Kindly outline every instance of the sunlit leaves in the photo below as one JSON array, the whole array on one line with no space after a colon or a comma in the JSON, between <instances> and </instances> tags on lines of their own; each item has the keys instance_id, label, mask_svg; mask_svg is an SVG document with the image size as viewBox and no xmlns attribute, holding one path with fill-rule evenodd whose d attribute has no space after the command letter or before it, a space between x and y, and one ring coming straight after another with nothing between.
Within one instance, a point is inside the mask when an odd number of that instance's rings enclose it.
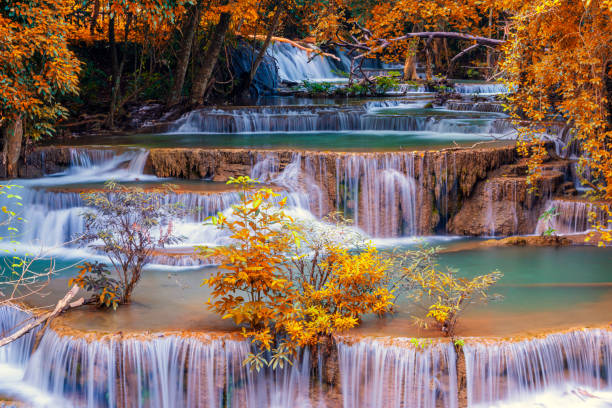
<instances>
[{"instance_id":1,"label":"sunlit leaves","mask_svg":"<svg viewBox=\"0 0 612 408\"><path fill-rule=\"evenodd\" d=\"M274 204L277 194L267 188L253 189L257 182L247 177L240 177L229 181L242 186L241 202L232 208L232 214L225 216L221 214L209 220L212 224L229 232L232 240L230 245L200 250L222 262L219 270L203 281L214 290L207 304L225 319L231 319L242 328L242 334L262 351L249 355L245 362L253 369L259 370L265 366L282 368L300 347L313 346L334 334L357 326L362 315L369 313L383 314L391 310L393 295L387 275L389 264L374 247L366 246L362 251L352 252L345 245L348 241L315 232L312 228L298 224L283 212L286 198Z\"/></svg>"},{"instance_id":2,"label":"sunlit leaves","mask_svg":"<svg viewBox=\"0 0 612 408\"><path fill-rule=\"evenodd\" d=\"M78 75L81 64L68 47L70 28L66 16L72 12L72 3L62 0L41 0L33 2L10 0L0 12L0 128L5 122L20 118L26 120L26 133L34 139L53 134L55 121L66 116L66 110L56 100L59 95L78 93Z\"/></svg>"},{"instance_id":3,"label":"sunlit leaves","mask_svg":"<svg viewBox=\"0 0 612 408\"><path fill-rule=\"evenodd\" d=\"M468 306L473 303L498 299L500 296L496 294L490 294L489 291L504 275L497 270L488 274L477 276L471 279L464 278L459 275L457 270L450 268L442 269L436 262L437 248L426 247L412 252L412 262L403 269L405 276L412 284L412 289L408 296L414 303L424 303L427 311L424 318L420 316L415 316L415 321L419 326L427 328L433 324L446 336L454 337L455 331L458 319Z\"/></svg>"},{"instance_id":4,"label":"sunlit leaves","mask_svg":"<svg viewBox=\"0 0 612 408\"><path fill-rule=\"evenodd\" d=\"M547 125L554 121L563 121L572 131L572 140L580 145L581 151L579 161L583 183L592 190L588 193L604 207L612 200L612 154L610 148L612 137L610 117L609 92L605 86L611 75L612 41L612 11L609 7L609 2L598 0L587 1L555 0L513 0L504 5L514 15L508 28L509 40L504 47L504 58L502 62L506 82L515 92L509 96L507 106L519 125L519 152L529 158L529 181L534 188L541 174L542 164L547 155L542 136ZM601 242L609 242L609 221L600 225L592 225L598 232Z\"/></svg>"}]
</instances>

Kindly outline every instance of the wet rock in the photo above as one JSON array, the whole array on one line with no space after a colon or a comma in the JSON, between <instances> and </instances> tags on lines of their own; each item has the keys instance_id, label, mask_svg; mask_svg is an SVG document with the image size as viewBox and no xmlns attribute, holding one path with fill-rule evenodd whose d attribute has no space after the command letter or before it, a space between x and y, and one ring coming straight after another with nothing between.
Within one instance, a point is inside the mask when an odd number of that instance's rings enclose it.
<instances>
[{"instance_id":1,"label":"wet rock","mask_svg":"<svg viewBox=\"0 0 612 408\"><path fill-rule=\"evenodd\" d=\"M523 164L504 166L489 176L486 181L478 184L474 191L464 203L461 208L450 220L448 226L448 231L454 234L476 236L505 236L519 234L529 234L534 232L536 227L538 218L545 209L547 202L566 180L566 169L570 163L558 163L543 172L542 176L538 181L535 190L531 190L525 175L520 175L523 169Z\"/></svg>"},{"instance_id":2,"label":"wet rock","mask_svg":"<svg viewBox=\"0 0 612 408\"><path fill-rule=\"evenodd\" d=\"M491 246L525 246L548 247L558 247L567 246L572 244L571 240L562 236L552 235L550 236L517 236L509 237L499 240L491 240ZM490 241L486 241L486 245Z\"/></svg>"},{"instance_id":3,"label":"wet rock","mask_svg":"<svg viewBox=\"0 0 612 408\"><path fill-rule=\"evenodd\" d=\"M70 148L66 147L41 147L25 154L25 157L20 160L18 172L20 178L30 178L41 177L47 174L51 174L63 171L69 167L71 162L71 155Z\"/></svg>"}]
</instances>

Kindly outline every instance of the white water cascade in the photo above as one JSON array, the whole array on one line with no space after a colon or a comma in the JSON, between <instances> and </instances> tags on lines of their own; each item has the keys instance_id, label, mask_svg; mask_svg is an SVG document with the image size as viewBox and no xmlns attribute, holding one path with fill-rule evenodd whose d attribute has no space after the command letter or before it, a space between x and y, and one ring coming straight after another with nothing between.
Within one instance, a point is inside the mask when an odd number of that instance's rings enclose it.
<instances>
[{"instance_id":1,"label":"white water cascade","mask_svg":"<svg viewBox=\"0 0 612 408\"><path fill-rule=\"evenodd\" d=\"M274 42L269 48L269 54L276 60L279 74L281 81L296 82L300 83L305 80L322 82L323 81L336 82L346 80L336 72L340 71L348 72L350 63L343 53L339 54L340 61L336 64L332 62L330 57L316 56L312 59L312 54L286 43L278 42Z\"/></svg>"},{"instance_id":2,"label":"white water cascade","mask_svg":"<svg viewBox=\"0 0 612 408\"><path fill-rule=\"evenodd\" d=\"M415 408L458 407L458 378L456 356L452 342L405 338L339 339L337 346L337 364L327 365L327 378L335 378L334 383L321 383L324 362L317 358L317 371L309 353L305 350L294 364L273 372L266 369L258 373L243 366L242 362L249 351L249 343L224 335L193 334L189 337L172 333L135 336L108 335L79 337L60 335L48 328L36 352L30 355L34 334L29 334L17 341L0 349L0 394L26 400L36 407L77 407L98 408L127 406L161 408L196 407L297 408L336 407L338 401L345 408L372 408L376 407ZM557 407L559 401L573 401L572 406L608 406L612 401L612 331L601 329L589 329L549 335L545 337L518 341L481 341L475 338L467 339L464 348L468 407L520 406ZM28 317L28 313L4 306L0 311L0 328L3 334Z\"/></svg>"},{"instance_id":3,"label":"white water cascade","mask_svg":"<svg viewBox=\"0 0 612 408\"><path fill-rule=\"evenodd\" d=\"M10 384L0 377L0 394L12 391L2 386L11 385L38 397L30 401L34 406L55 407L82 407L93 408L116 407L180 408L203 407L210 408L233 407L256 408L264 407L277 408L292 406L305 408L325 405L313 405L310 375L311 362L309 352L303 352L298 362L276 371L266 370L260 373L251 370L242 364L249 351L249 343L225 337L212 338L206 335L195 337L183 337L176 335L154 335L148 338L122 338L118 336L107 336L96 339L79 338L59 335L49 329L44 335L38 348L30 357L33 335L28 335L17 342L0 349L0 370L7 372L3 364L14 362L21 371L21 379ZM0 310L2 328L22 319L28 314L6 306ZM16 392L18 398L25 397Z\"/></svg>"},{"instance_id":4,"label":"white water cascade","mask_svg":"<svg viewBox=\"0 0 612 408\"><path fill-rule=\"evenodd\" d=\"M433 111L429 115L421 113L414 115L410 111L386 112L381 104L370 103L363 107L339 108L313 107L266 107L262 108L204 109L189 112L175 122L169 131L179 133L221 133L225 134L246 133L318 132L369 131L427 132L466 135L470 134L483 135L495 134L503 135L512 131L511 123L498 113L480 114L474 113L475 117L462 118L439 116ZM410 109L416 106L398 104L395 109Z\"/></svg>"},{"instance_id":5,"label":"white water cascade","mask_svg":"<svg viewBox=\"0 0 612 408\"><path fill-rule=\"evenodd\" d=\"M565 333L548 335L544 338L514 342L485 343L469 342L464 348L466 360L468 402L470 406L491 407L503 401L509 405L524 406L539 395L544 397L532 406L554 407L559 400L558 395L567 393L566 397L571 397L572 392L567 390L578 390L587 386L589 391L583 391L583 400L600 398L593 394L593 390L612 390L612 332L605 330L581 330ZM575 406L580 406L577 400Z\"/></svg>"},{"instance_id":6,"label":"white water cascade","mask_svg":"<svg viewBox=\"0 0 612 408\"><path fill-rule=\"evenodd\" d=\"M351 344L338 343L338 353L343 399L343 408L376 408L380 407L399 408L405 407L416 408L433 408L438 407L453 408L458 406L457 393L457 379L454 347L449 343L416 347L408 342L408 339L364 340Z\"/></svg>"},{"instance_id":7,"label":"white water cascade","mask_svg":"<svg viewBox=\"0 0 612 408\"><path fill-rule=\"evenodd\" d=\"M346 155L342 158L338 157L336 163L337 172L336 177L337 210L341 211L354 220L355 224L373 236L391 236L416 235L418 227L417 200L418 189L414 176L414 154L408 153L398 153L385 155Z\"/></svg>"},{"instance_id":8,"label":"white water cascade","mask_svg":"<svg viewBox=\"0 0 612 408\"><path fill-rule=\"evenodd\" d=\"M555 199L548 202L546 208L547 211L553 211L556 215L551 218L550 223L543 219L538 220L535 230L535 234L542 234L549 228L554 229L556 234L574 234L586 232L591 229L593 225L601 225L612 229L612 225L608 225L608 215L596 203L567 199ZM591 220L589 214L595 215Z\"/></svg>"},{"instance_id":9,"label":"white water cascade","mask_svg":"<svg viewBox=\"0 0 612 408\"><path fill-rule=\"evenodd\" d=\"M492 95L503 94L508 93L508 88L505 84L501 83L491 83L467 82L465 83L456 83L454 87L454 91L458 93L465 94Z\"/></svg>"},{"instance_id":10,"label":"white water cascade","mask_svg":"<svg viewBox=\"0 0 612 408\"><path fill-rule=\"evenodd\" d=\"M23 212L19 214L25 221L19 225L18 245L28 252L34 248L41 248L43 252L54 252L59 248L66 245L74 247L78 244L70 243L84 231L84 221L82 215L87 209L80 192L103 187L99 184L108 180L123 182L141 181L156 184L165 180L143 173L148 155L147 150L131 150L121 153L106 149L74 149L70 151L71 165L65 171L40 178L18 181L24 187L19 190ZM157 194L159 202L165 204L180 204L187 213L173 224L177 234L187 238L180 245L217 245L226 239L227 232L219 232L216 227L201 225L206 218L219 212L230 211L232 205L239 201L240 195L236 190L220 191L206 191L206 182L202 182L205 190L193 192L174 192ZM294 162L278 172L278 163L274 164L275 157L260 156L253 164L253 176L280 188L278 201L286 197L289 208L299 210L299 216L313 218L309 211L311 207L320 216L323 210L323 194L316 184L310 183L300 167L301 158L298 154ZM159 257L156 261L184 264L185 260L174 257ZM14 203L6 202L7 206L13 209ZM193 259L186 261L190 267L193 263ZM78 251L77 256L84 255Z\"/></svg>"},{"instance_id":11,"label":"white water cascade","mask_svg":"<svg viewBox=\"0 0 612 408\"><path fill-rule=\"evenodd\" d=\"M150 180L156 177L144 175L144 168L149 152L145 150L131 150L118 154L112 150L71 149L71 166L63 172L37 179L23 180L14 183L22 186L18 193L22 197L21 204L25 211L19 215L25 220L20 229L18 240L23 244L32 244L36 246L53 247L69 242L79 233L83 231L84 224L81 214L85 209L79 193L62 191L62 189L70 189L72 184L93 183L98 183L110 180L123 181ZM48 191L47 188L56 188L58 191ZM12 208L11 203L6 204Z\"/></svg>"}]
</instances>

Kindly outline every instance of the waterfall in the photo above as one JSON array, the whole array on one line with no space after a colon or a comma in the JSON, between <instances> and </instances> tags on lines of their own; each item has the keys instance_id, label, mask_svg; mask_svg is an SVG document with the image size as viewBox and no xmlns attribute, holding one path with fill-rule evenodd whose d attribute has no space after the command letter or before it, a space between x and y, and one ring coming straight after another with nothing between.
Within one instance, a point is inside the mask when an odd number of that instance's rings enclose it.
<instances>
[{"instance_id":1,"label":"waterfall","mask_svg":"<svg viewBox=\"0 0 612 408\"><path fill-rule=\"evenodd\" d=\"M44 336L38 349L30 358L24 380L29 385L67 399L77 406L91 408L128 406L158 408L185 407L204 407L208 408L235 407L253 408L268 407L310 407L311 386L310 381L310 357L308 352L303 352L300 360L277 371L265 369L259 373L243 366L242 362L250 351L248 342L222 338L213 338L204 335L197 337L184 337L176 335L154 335L149 338L122 338L111 336L98 339L76 338L69 336L60 336L49 330Z\"/></svg>"},{"instance_id":2,"label":"waterfall","mask_svg":"<svg viewBox=\"0 0 612 408\"><path fill-rule=\"evenodd\" d=\"M587 386L594 389L612 389L612 332L605 330L581 330L567 333L552 334L543 338L516 342L485 343L469 342L464 348L466 362L468 402L470 406L479 404L490 406L500 400L519 401L528 399L535 394L567 386Z\"/></svg>"},{"instance_id":3,"label":"waterfall","mask_svg":"<svg viewBox=\"0 0 612 408\"><path fill-rule=\"evenodd\" d=\"M337 365L324 365L319 356L315 371L313 358L307 350L302 350L294 364L278 370L252 371L241 363L250 351L249 343L229 335L185 334L101 335L92 333L79 337L58 334L52 329L47 329L36 352L31 353L35 331L0 349L0 393L28 401L34 406L64 407L73 406L92 408L129 406L158 408L185 407L308 408L334 406L341 400L343 408L406 407L458 407L458 379L455 350L452 342L423 339L387 338L337 339ZM593 393L612 390L612 332L604 329L584 329L518 341L466 339L464 348L468 406L499 406L525 403L534 399L567 392L586 398L597 398ZM13 330L16 325L30 317L29 313L13 307L0 307L0 329L3 335ZM327 370L337 383L327 385L321 382L322 370Z\"/></svg>"},{"instance_id":4,"label":"waterfall","mask_svg":"<svg viewBox=\"0 0 612 408\"><path fill-rule=\"evenodd\" d=\"M73 167L87 168L100 165L113 159L115 155L113 151L109 149L88 149L70 148L70 162Z\"/></svg>"},{"instance_id":5,"label":"waterfall","mask_svg":"<svg viewBox=\"0 0 612 408\"><path fill-rule=\"evenodd\" d=\"M417 188L414 176L414 153L395 153L379 155L344 155L337 164L338 172L336 176L337 194L337 208L353 219L356 225L373 236L392 236L413 235L417 234Z\"/></svg>"},{"instance_id":6,"label":"waterfall","mask_svg":"<svg viewBox=\"0 0 612 408\"><path fill-rule=\"evenodd\" d=\"M18 339L0 348L0 396L14 398L28 403L27 406L44 407L52 408L70 406L61 396L55 397L44 391L24 381L25 372L29 363L31 354L38 328L35 328ZM22 325L34 317L31 314L13 305L0 306L0 338L10 335Z\"/></svg>"},{"instance_id":7,"label":"waterfall","mask_svg":"<svg viewBox=\"0 0 612 408\"><path fill-rule=\"evenodd\" d=\"M345 79L336 72L341 71L348 72L350 63L342 52L340 56L341 61L337 62L328 57L316 56L312 59L312 54L286 43L279 42L275 42L269 46L269 53L277 62L279 76L281 81L290 82L301 82L305 80L316 81L341 81Z\"/></svg>"},{"instance_id":8,"label":"waterfall","mask_svg":"<svg viewBox=\"0 0 612 408\"><path fill-rule=\"evenodd\" d=\"M473 134L482 135L507 133L512 130L511 122L500 118L500 114L492 114L488 117L450 118L437 115L434 110L429 114L412 114L409 110L404 113L398 110L391 113L385 112L384 107L394 107L398 109L415 109L423 104L390 103L385 100L385 104L369 102L363 106L350 108L302 107L276 107L229 109L202 109L189 112L177 120L171 127L171 132L182 133L263 133L349 131L396 131L409 132L414 131L453 134Z\"/></svg>"},{"instance_id":9,"label":"waterfall","mask_svg":"<svg viewBox=\"0 0 612 408\"><path fill-rule=\"evenodd\" d=\"M208 151L197 157L198 162L207 169L197 168L198 174L209 174L216 178L222 164L226 164L239 174L248 174L270 186L281 195L277 199L287 198L288 207L299 217L321 218L333 211L340 211L366 233L374 237L412 236L444 229L447 221L458 211L457 203L470 192L483 174L514 158L514 152L509 148L504 150L427 153L419 152L353 153L266 151L255 152L233 151ZM143 179L154 185L164 180L129 169L141 168L148 151L132 151L118 154L101 163L90 163L91 167L76 166L52 176L22 181L26 188L21 193L25 211L22 215L28 222L22 227L19 239L22 243L49 246L59 245L68 241L84 229L81 213L85 210L79 191L91 188L77 184L76 179L86 183L90 180L104 181L118 174L129 180ZM214 245L224 241L215 228L202 227L201 222L211 215L229 210L240 199L236 190L222 191L207 191L207 181L198 185L198 191L179 191L159 196L161 201L168 204L182 203L189 213L177 221L174 226L179 233L189 238L183 245L202 244ZM516 231L517 220L506 223L504 231ZM486 156L474 168L474 161L480 153ZM490 203L499 205L501 201L496 195ZM162 158L157 153L152 153L155 163ZM175 160L164 153L163 160ZM507 195L515 201L521 199Z\"/></svg>"},{"instance_id":10,"label":"waterfall","mask_svg":"<svg viewBox=\"0 0 612 408\"><path fill-rule=\"evenodd\" d=\"M591 229L593 223L606 226L612 228L608 223L608 217L605 211L600 208L597 203L575 200L555 199L549 201L546 206L546 210L556 212L556 216L552 218L550 227L554 229L556 233L563 234L573 234L586 232ZM538 220L535 230L535 234L541 234L546 231L549 227L548 223L543 220ZM593 220L589 222L589 216L592 212L595 216Z\"/></svg>"},{"instance_id":11,"label":"waterfall","mask_svg":"<svg viewBox=\"0 0 612 408\"><path fill-rule=\"evenodd\" d=\"M446 104L446 109L454 111L467 111L482 112L503 113L505 109L501 103L489 102L470 102L450 100Z\"/></svg>"},{"instance_id":12,"label":"waterfall","mask_svg":"<svg viewBox=\"0 0 612 408\"><path fill-rule=\"evenodd\" d=\"M508 89L506 85L501 83L476 83L456 83L454 86L454 91L458 93L465 94L483 94L490 95L503 94L508 93Z\"/></svg>"},{"instance_id":13,"label":"waterfall","mask_svg":"<svg viewBox=\"0 0 612 408\"><path fill-rule=\"evenodd\" d=\"M428 345L425 339L422 346L416 341L416 346L405 339L362 340L352 344L338 343L338 353L343 399L343 408L376 408L381 407L398 408L403 407L426 408L444 407L453 408L458 406L457 395L457 381L455 352L451 343Z\"/></svg>"},{"instance_id":14,"label":"waterfall","mask_svg":"<svg viewBox=\"0 0 612 408\"><path fill-rule=\"evenodd\" d=\"M151 182L160 182L164 179L142 174L149 152L145 150L133 150L113 155L111 150L74 149L70 152L72 165L64 172L41 178L19 181L25 188L19 190L23 211L20 215L25 221L19 228L19 241L26 249L35 246L47 249L58 247L72 240L83 232L85 227L82 215L87 209L78 189L88 190L87 186L79 187L79 183L98 182L112 179L127 180L145 180ZM174 230L188 239L179 245L217 244L223 242L227 234L219 232L216 227L202 225L205 219L220 212L231 211L231 206L239 202L240 194L235 190L215 192L204 191L200 192L172 192L160 194L152 193L164 204L179 204L186 210L186 214L174 222ZM276 186L280 194L276 201L287 198L288 207L302 210L301 216L311 217L309 208L319 216L326 214L325 209L329 206L320 187L301 169L302 157L298 155L280 171L278 155L258 155L251 167L253 177ZM181 260L171 256L157 255L155 261L167 261L176 265L191 266L202 263L201 259L192 258Z\"/></svg>"},{"instance_id":15,"label":"waterfall","mask_svg":"<svg viewBox=\"0 0 612 408\"><path fill-rule=\"evenodd\" d=\"M145 149L131 150L118 154L111 150L105 149L71 149L71 166L66 171L38 179L24 180L18 181L24 188L19 190L23 212L19 215L26 221L20 226L19 241L23 244L30 244L54 247L65 243L71 240L84 229L84 224L81 214L85 208L79 193L73 192L62 192L62 188L71 184L108 181L112 179L122 181L152 178L143 174L145 164L149 153ZM57 187L60 191L48 191L47 187ZM10 206L2 197L0 201Z\"/></svg>"},{"instance_id":16,"label":"waterfall","mask_svg":"<svg viewBox=\"0 0 612 408\"><path fill-rule=\"evenodd\" d=\"M23 366L29 359L32 349L34 340L37 330L33 330L12 343L0 348L0 365L11 365L17 367ZM15 306L0 306L0 338L10 335L18 329L22 323L32 317L29 313Z\"/></svg>"},{"instance_id":17,"label":"waterfall","mask_svg":"<svg viewBox=\"0 0 612 408\"><path fill-rule=\"evenodd\" d=\"M110 149L70 149L71 165L66 171L38 179L19 182L23 185L28 186L35 182L37 186L59 184L59 176L62 184L76 184L98 182L103 182L108 180L125 181L144 180L153 178L144 174L144 169L149 153L147 149L130 149L120 153Z\"/></svg>"}]
</instances>

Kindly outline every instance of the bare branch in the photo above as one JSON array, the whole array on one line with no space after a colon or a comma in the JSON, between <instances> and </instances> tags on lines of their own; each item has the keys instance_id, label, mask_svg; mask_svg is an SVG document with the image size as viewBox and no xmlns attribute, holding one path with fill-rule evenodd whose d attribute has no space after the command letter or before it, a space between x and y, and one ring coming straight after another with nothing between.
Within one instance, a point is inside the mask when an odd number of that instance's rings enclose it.
<instances>
[{"instance_id":1,"label":"bare branch","mask_svg":"<svg viewBox=\"0 0 612 408\"><path fill-rule=\"evenodd\" d=\"M84 301L82 298L75 302L71 303L70 302L78 292L78 286L74 285L62 299L58 302L53 311L43 314L31 322L21 328L11 335L4 338L0 339L0 347L1 347L14 341L21 337L36 327L61 313L69 308L82 305Z\"/></svg>"},{"instance_id":2,"label":"bare branch","mask_svg":"<svg viewBox=\"0 0 612 408\"><path fill-rule=\"evenodd\" d=\"M481 44L477 43L463 50L453 57L450 61L452 63L456 61L456 60L460 58L464 55L473 50L481 46Z\"/></svg>"}]
</instances>

